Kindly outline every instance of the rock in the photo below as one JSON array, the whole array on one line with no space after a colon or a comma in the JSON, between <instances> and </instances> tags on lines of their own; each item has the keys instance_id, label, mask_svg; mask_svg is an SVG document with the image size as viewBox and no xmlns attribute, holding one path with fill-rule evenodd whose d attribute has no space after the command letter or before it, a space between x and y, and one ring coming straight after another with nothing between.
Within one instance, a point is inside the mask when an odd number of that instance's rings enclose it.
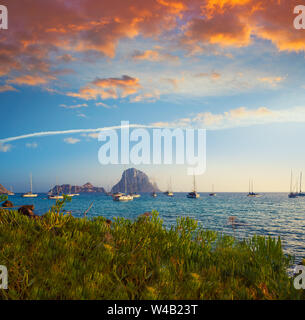
<instances>
[{"instance_id":1,"label":"rock","mask_svg":"<svg viewBox=\"0 0 305 320\"><path fill-rule=\"evenodd\" d=\"M143 172L134 168L130 168L130 169L125 170L122 175L121 180L114 186L112 188L111 192L113 193L120 192L133 193L137 193L144 192L142 193L160 192L160 191L155 183L154 185L149 179L147 175ZM126 189L125 186L125 180L126 182Z\"/></svg>"},{"instance_id":2,"label":"rock","mask_svg":"<svg viewBox=\"0 0 305 320\"><path fill-rule=\"evenodd\" d=\"M101 187L95 187L90 183L89 182L81 186L72 186L68 184L58 185L54 186L49 192L53 194L57 194L57 192L61 194L67 194L72 193L76 194L81 193L106 193L105 189Z\"/></svg>"},{"instance_id":3,"label":"rock","mask_svg":"<svg viewBox=\"0 0 305 320\"><path fill-rule=\"evenodd\" d=\"M34 210L34 206L32 205L27 205L20 207L18 210L18 212L24 215L31 217L35 217L35 215L33 211Z\"/></svg>"},{"instance_id":4,"label":"rock","mask_svg":"<svg viewBox=\"0 0 305 320\"><path fill-rule=\"evenodd\" d=\"M107 219L106 222L106 224L111 225L112 221L109 219Z\"/></svg>"},{"instance_id":5,"label":"rock","mask_svg":"<svg viewBox=\"0 0 305 320\"><path fill-rule=\"evenodd\" d=\"M10 208L14 207L13 203L10 201L9 200L5 201L3 204L2 202L2 207L9 208Z\"/></svg>"}]
</instances>

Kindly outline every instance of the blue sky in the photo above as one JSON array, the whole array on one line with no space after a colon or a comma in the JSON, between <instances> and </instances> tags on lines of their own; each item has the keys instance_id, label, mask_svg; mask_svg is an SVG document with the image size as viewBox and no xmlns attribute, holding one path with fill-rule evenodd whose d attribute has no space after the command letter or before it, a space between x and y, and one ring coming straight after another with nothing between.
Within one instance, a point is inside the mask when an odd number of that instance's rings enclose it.
<instances>
[{"instance_id":1,"label":"blue sky","mask_svg":"<svg viewBox=\"0 0 305 320\"><path fill-rule=\"evenodd\" d=\"M296 175L304 169L305 152L302 142L305 132L305 110L304 49L301 45L305 33L295 35L288 25L282 24L282 38L270 29L270 24L278 25L271 16L267 22L265 15L269 11L267 1L260 17L252 15L249 3L254 6L256 2L248 0L249 7L227 0L224 7L215 5L210 19L203 14L196 18L199 8L187 8L185 1L148 1L146 7L165 10L152 26L148 21L138 26L137 14L125 3L128 16L122 15L121 10L107 6L113 16L103 13L100 17L90 12L92 1L84 1L89 13L79 26L88 32L85 38L61 17L57 17L57 24L41 21L28 12L29 17L22 22L28 30L40 27L36 34L23 34L14 24L19 9L13 5L8 9L16 15L10 23L11 30L0 30L0 106L1 115L0 142L0 183L7 187L12 186L17 193L28 190L29 172L33 172L34 191L46 191L57 182L81 185L89 181L98 186L111 187L120 178L124 165L101 166L97 157L101 142L83 133L36 137L11 141L4 139L37 132L100 128L119 125L123 119L135 124L183 128L207 128L207 172L196 179L199 191L209 191L214 183L217 191L248 191L248 178L254 178L256 191L289 191L290 171L293 167ZM171 176L174 191L189 191L193 178L186 176L186 166L155 166L141 165L136 167L144 171L165 190ZM222 19L226 13L238 16L242 13L249 16L249 21L245 22L246 34L235 32L234 22L225 30L219 30L217 19ZM211 25L208 38L206 29L200 30L200 19ZM56 1L54 12L44 13L50 15L63 8ZM71 21L78 11L70 5ZM166 29L160 31L157 24L165 23ZM43 9L42 4L34 1L38 11ZM259 30L256 26L257 18L263 24ZM213 1L204 1L208 9ZM291 48L290 38L298 49ZM276 10L282 14L282 8L279 4ZM99 24L102 19L113 21ZM45 6L54 6L47 0ZM114 30L109 36L109 27Z\"/></svg>"}]
</instances>

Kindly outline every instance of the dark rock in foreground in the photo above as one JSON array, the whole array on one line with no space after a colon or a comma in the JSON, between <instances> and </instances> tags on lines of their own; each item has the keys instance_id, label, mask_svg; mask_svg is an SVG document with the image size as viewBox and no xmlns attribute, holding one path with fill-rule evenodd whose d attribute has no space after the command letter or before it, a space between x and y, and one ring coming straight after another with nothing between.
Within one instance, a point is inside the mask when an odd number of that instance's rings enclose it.
<instances>
[{"instance_id":1,"label":"dark rock in foreground","mask_svg":"<svg viewBox=\"0 0 305 320\"><path fill-rule=\"evenodd\" d=\"M154 185L149 179L147 175L143 172L134 168L129 168L131 169L128 169L123 172L121 180L112 188L111 192L114 193L118 192L135 193L159 192L161 192L160 191L155 183ZM125 180L126 182L126 190L125 187Z\"/></svg>"},{"instance_id":2,"label":"dark rock in foreground","mask_svg":"<svg viewBox=\"0 0 305 320\"><path fill-rule=\"evenodd\" d=\"M34 209L34 205L25 205L21 207L18 210L18 212L22 214L30 217L34 217L35 215L33 211Z\"/></svg>"},{"instance_id":3,"label":"dark rock in foreground","mask_svg":"<svg viewBox=\"0 0 305 320\"><path fill-rule=\"evenodd\" d=\"M3 204L2 202L2 207L6 208L10 208L14 207L13 203L10 201L9 200L5 201Z\"/></svg>"},{"instance_id":4,"label":"dark rock in foreground","mask_svg":"<svg viewBox=\"0 0 305 320\"><path fill-rule=\"evenodd\" d=\"M95 187L90 183L89 182L81 186L71 186L70 184L58 185L57 185L48 192L50 192L54 194L57 194L57 192L60 194L67 194L71 193L75 194L82 193L106 193L105 189L101 187Z\"/></svg>"}]
</instances>

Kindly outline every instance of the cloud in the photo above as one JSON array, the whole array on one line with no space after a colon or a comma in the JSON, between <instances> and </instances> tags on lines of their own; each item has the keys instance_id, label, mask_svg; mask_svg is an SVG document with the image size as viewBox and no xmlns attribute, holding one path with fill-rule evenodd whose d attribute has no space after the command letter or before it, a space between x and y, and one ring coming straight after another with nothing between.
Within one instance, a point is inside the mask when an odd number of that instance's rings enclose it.
<instances>
[{"instance_id":1,"label":"cloud","mask_svg":"<svg viewBox=\"0 0 305 320\"><path fill-rule=\"evenodd\" d=\"M29 148L33 148L34 149L38 147L38 144L35 142L31 143L26 143L26 147Z\"/></svg>"},{"instance_id":2,"label":"cloud","mask_svg":"<svg viewBox=\"0 0 305 320\"><path fill-rule=\"evenodd\" d=\"M121 78L97 78L84 87L80 89L78 93L74 93L72 92L68 93L68 97L69 96L75 97L87 100L98 99L96 98L109 99L109 98L116 99L120 97L123 98L136 93L140 90L141 86L138 78L134 78L124 74Z\"/></svg>"},{"instance_id":3,"label":"cloud","mask_svg":"<svg viewBox=\"0 0 305 320\"><path fill-rule=\"evenodd\" d=\"M0 143L0 152L7 152L11 150L12 146L13 145Z\"/></svg>"},{"instance_id":4,"label":"cloud","mask_svg":"<svg viewBox=\"0 0 305 320\"><path fill-rule=\"evenodd\" d=\"M278 76L276 77L271 76L267 77L262 77L257 79L261 82L268 83L273 86L275 86L279 83L285 80L285 77L282 77Z\"/></svg>"},{"instance_id":5,"label":"cloud","mask_svg":"<svg viewBox=\"0 0 305 320\"><path fill-rule=\"evenodd\" d=\"M137 50L132 54L132 58L136 61L142 61L142 60L154 62L167 61L173 62L177 62L179 59L179 57L168 53L162 53L156 50L151 50L141 51Z\"/></svg>"},{"instance_id":6,"label":"cloud","mask_svg":"<svg viewBox=\"0 0 305 320\"><path fill-rule=\"evenodd\" d=\"M64 104L62 104L59 106L67 109L76 109L85 107L89 107L88 106L87 104L82 104L72 105L68 106Z\"/></svg>"},{"instance_id":7,"label":"cloud","mask_svg":"<svg viewBox=\"0 0 305 320\"><path fill-rule=\"evenodd\" d=\"M214 80L217 80L221 78L221 74L217 72L206 73L202 72L203 73L199 73L195 75L195 77L200 78L210 78Z\"/></svg>"},{"instance_id":8,"label":"cloud","mask_svg":"<svg viewBox=\"0 0 305 320\"><path fill-rule=\"evenodd\" d=\"M78 113L77 115L78 117L87 118L87 116L86 115L82 113Z\"/></svg>"},{"instance_id":9,"label":"cloud","mask_svg":"<svg viewBox=\"0 0 305 320\"><path fill-rule=\"evenodd\" d=\"M4 86L0 86L0 93L2 92L15 91L19 91L13 87L9 85L2 85Z\"/></svg>"},{"instance_id":10,"label":"cloud","mask_svg":"<svg viewBox=\"0 0 305 320\"><path fill-rule=\"evenodd\" d=\"M7 83L17 84L18 85L22 85L35 86L45 84L52 80L56 79L55 77L50 75L46 77L43 77L39 75L25 75L23 76L17 77L13 79L7 81Z\"/></svg>"},{"instance_id":11,"label":"cloud","mask_svg":"<svg viewBox=\"0 0 305 320\"><path fill-rule=\"evenodd\" d=\"M101 107L108 109L117 108L117 106L115 105L111 106L106 104L102 102L97 102L99 103L95 103L96 106Z\"/></svg>"},{"instance_id":12,"label":"cloud","mask_svg":"<svg viewBox=\"0 0 305 320\"><path fill-rule=\"evenodd\" d=\"M70 54L65 54L60 56L59 57L58 55L57 60L59 60L63 62L68 63L72 61L74 61L77 59L75 58Z\"/></svg>"},{"instance_id":13,"label":"cloud","mask_svg":"<svg viewBox=\"0 0 305 320\"><path fill-rule=\"evenodd\" d=\"M256 109L248 109L244 107L239 107L241 108L232 109L228 111L221 113L202 112L197 114L190 118L184 118L171 122L159 122L152 125L164 127L196 127L194 128L202 127L211 130L219 130L237 127L244 127L263 124L280 123L305 123L305 107L298 107L280 110L274 110L264 107L260 107Z\"/></svg>"},{"instance_id":14,"label":"cloud","mask_svg":"<svg viewBox=\"0 0 305 320\"><path fill-rule=\"evenodd\" d=\"M173 86L175 88L173 89L178 89L179 85L179 83L184 81L184 78L179 79L171 78L164 78L163 80L167 82Z\"/></svg>"},{"instance_id":15,"label":"cloud","mask_svg":"<svg viewBox=\"0 0 305 320\"><path fill-rule=\"evenodd\" d=\"M75 144L79 142L80 142L80 140L76 138L70 137L66 138L65 137L64 141L69 144Z\"/></svg>"}]
</instances>

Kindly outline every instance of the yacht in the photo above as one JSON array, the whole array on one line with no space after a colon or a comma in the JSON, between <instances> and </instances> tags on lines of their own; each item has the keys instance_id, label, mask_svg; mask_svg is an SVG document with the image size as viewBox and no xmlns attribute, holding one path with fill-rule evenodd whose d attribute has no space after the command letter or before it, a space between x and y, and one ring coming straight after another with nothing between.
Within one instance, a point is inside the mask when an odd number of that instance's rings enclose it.
<instances>
[{"instance_id":1,"label":"yacht","mask_svg":"<svg viewBox=\"0 0 305 320\"><path fill-rule=\"evenodd\" d=\"M37 194L33 194L32 189L32 174L30 174L30 192L23 194L22 197L27 198L35 198L39 195Z\"/></svg>"},{"instance_id":2,"label":"yacht","mask_svg":"<svg viewBox=\"0 0 305 320\"><path fill-rule=\"evenodd\" d=\"M165 195L169 197L173 197L174 195L175 194L171 191L172 189L171 177L170 179L168 191L164 192Z\"/></svg>"},{"instance_id":3,"label":"yacht","mask_svg":"<svg viewBox=\"0 0 305 320\"><path fill-rule=\"evenodd\" d=\"M216 196L216 193L214 191L214 185L212 185L212 192L208 195L211 196Z\"/></svg>"},{"instance_id":4,"label":"yacht","mask_svg":"<svg viewBox=\"0 0 305 320\"><path fill-rule=\"evenodd\" d=\"M305 193L303 192L302 191L302 171L300 174L300 190L297 195L297 196L301 197L305 197Z\"/></svg>"},{"instance_id":5,"label":"yacht","mask_svg":"<svg viewBox=\"0 0 305 320\"><path fill-rule=\"evenodd\" d=\"M189 193L188 192L187 198L191 198L196 199L200 197L200 193L199 195L196 191L196 187L195 176L194 174L193 181L193 191Z\"/></svg>"},{"instance_id":6,"label":"yacht","mask_svg":"<svg viewBox=\"0 0 305 320\"><path fill-rule=\"evenodd\" d=\"M155 197L153 198L157 197L157 193L155 192L153 192L152 195L152 197Z\"/></svg>"},{"instance_id":7,"label":"yacht","mask_svg":"<svg viewBox=\"0 0 305 320\"><path fill-rule=\"evenodd\" d=\"M70 197L79 196L79 194L77 193L71 193L71 184L69 187L69 193L66 195Z\"/></svg>"},{"instance_id":8,"label":"yacht","mask_svg":"<svg viewBox=\"0 0 305 320\"><path fill-rule=\"evenodd\" d=\"M16 194L13 192L13 188L11 186L10 190L7 195L12 196Z\"/></svg>"},{"instance_id":9,"label":"yacht","mask_svg":"<svg viewBox=\"0 0 305 320\"><path fill-rule=\"evenodd\" d=\"M290 193L288 195L289 198L297 198L298 196L298 192L293 191L293 173L291 170L291 174L290 189Z\"/></svg>"},{"instance_id":10,"label":"yacht","mask_svg":"<svg viewBox=\"0 0 305 320\"><path fill-rule=\"evenodd\" d=\"M48 195L48 199L57 200L63 199L64 198L63 195L61 195L59 194L58 185L56 182L56 194L53 194L52 192Z\"/></svg>"},{"instance_id":11,"label":"yacht","mask_svg":"<svg viewBox=\"0 0 305 320\"><path fill-rule=\"evenodd\" d=\"M122 174L124 174L124 185L125 193L119 193L121 192L113 194L113 200L116 201L123 202L132 201L134 199L132 195L126 195L126 171Z\"/></svg>"},{"instance_id":12,"label":"yacht","mask_svg":"<svg viewBox=\"0 0 305 320\"><path fill-rule=\"evenodd\" d=\"M261 197L261 195L257 193L253 192L253 180L249 180L249 192L247 196L250 197Z\"/></svg>"},{"instance_id":13,"label":"yacht","mask_svg":"<svg viewBox=\"0 0 305 320\"><path fill-rule=\"evenodd\" d=\"M139 198L142 196L136 192L135 192L128 194L134 198ZM136 188L134 189L138 190L138 184L137 175L137 171L135 171Z\"/></svg>"}]
</instances>

